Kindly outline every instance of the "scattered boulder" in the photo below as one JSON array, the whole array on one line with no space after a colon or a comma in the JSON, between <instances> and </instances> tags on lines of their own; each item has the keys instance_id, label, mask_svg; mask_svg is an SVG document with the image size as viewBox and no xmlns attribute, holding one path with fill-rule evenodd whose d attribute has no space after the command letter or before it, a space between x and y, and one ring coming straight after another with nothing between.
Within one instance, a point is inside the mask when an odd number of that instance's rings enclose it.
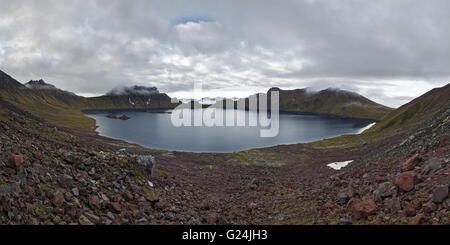
<instances>
[{"instance_id":1,"label":"scattered boulder","mask_svg":"<svg viewBox=\"0 0 450 245\"><path fill-rule=\"evenodd\" d=\"M353 217L357 220L367 217L375 213L377 209L374 201L370 199L365 200L353 199L352 198L353 201L351 206L351 210Z\"/></svg>"},{"instance_id":2,"label":"scattered boulder","mask_svg":"<svg viewBox=\"0 0 450 245\"><path fill-rule=\"evenodd\" d=\"M396 178L394 184L396 185L402 190L406 192L413 190L414 186L415 177L415 173L412 171L407 171L409 172L404 172L400 174L400 176Z\"/></svg>"},{"instance_id":3,"label":"scattered boulder","mask_svg":"<svg viewBox=\"0 0 450 245\"><path fill-rule=\"evenodd\" d=\"M341 218L339 221L339 225L350 225L352 224L352 220L350 219L345 218Z\"/></svg>"},{"instance_id":4,"label":"scattered boulder","mask_svg":"<svg viewBox=\"0 0 450 245\"><path fill-rule=\"evenodd\" d=\"M430 213L434 211L435 209L436 211L437 206L432 202L426 202L428 203L424 203L422 206L423 211L426 213Z\"/></svg>"},{"instance_id":5,"label":"scattered boulder","mask_svg":"<svg viewBox=\"0 0 450 245\"><path fill-rule=\"evenodd\" d=\"M449 187L447 186L441 186L437 188L433 191L432 197L432 201L435 203L442 203L448 196L449 191Z\"/></svg>"},{"instance_id":6,"label":"scattered boulder","mask_svg":"<svg viewBox=\"0 0 450 245\"><path fill-rule=\"evenodd\" d=\"M56 192L53 199L53 204L57 207L61 207L63 205L64 201L65 201L64 196L61 192Z\"/></svg>"},{"instance_id":7,"label":"scattered boulder","mask_svg":"<svg viewBox=\"0 0 450 245\"><path fill-rule=\"evenodd\" d=\"M154 157L150 155L141 155L136 158L136 162L142 169L148 180L152 178L154 169L156 162Z\"/></svg>"},{"instance_id":8,"label":"scattered boulder","mask_svg":"<svg viewBox=\"0 0 450 245\"><path fill-rule=\"evenodd\" d=\"M97 195L90 195L88 198L88 200L90 207L96 209L100 209L101 205L100 207L100 200Z\"/></svg>"},{"instance_id":9,"label":"scattered boulder","mask_svg":"<svg viewBox=\"0 0 450 245\"><path fill-rule=\"evenodd\" d=\"M109 212L106 213L108 214L106 214L109 219L114 220L115 220L115 217L113 213Z\"/></svg>"},{"instance_id":10,"label":"scattered boulder","mask_svg":"<svg viewBox=\"0 0 450 245\"><path fill-rule=\"evenodd\" d=\"M127 201L129 201L133 200L134 197L133 196L131 192L129 191L125 191L123 194L123 195Z\"/></svg>"},{"instance_id":11,"label":"scattered boulder","mask_svg":"<svg viewBox=\"0 0 450 245\"><path fill-rule=\"evenodd\" d=\"M413 170L422 160L422 158L420 154L416 154L410 158L405 162L402 165L402 171L406 172L407 171Z\"/></svg>"},{"instance_id":12,"label":"scattered boulder","mask_svg":"<svg viewBox=\"0 0 450 245\"><path fill-rule=\"evenodd\" d=\"M23 169L24 165L24 157L22 155L18 154L10 154L8 158L8 162L10 167L15 168L13 169L18 170Z\"/></svg>"},{"instance_id":13,"label":"scattered boulder","mask_svg":"<svg viewBox=\"0 0 450 245\"><path fill-rule=\"evenodd\" d=\"M391 192L392 184L391 182L386 182L379 184L377 191L376 189L377 192L373 194L377 194L382 198L386 198L392 196L392 190Z\"/></svg>"},{"instance_id":14,"label":"scattered boulder","mask_svg":"<svg viewBox=\"0 0 450 245\"><path fill-rule=\"evenodd\" d=\"M398 198L393 198L389 200L388 199L386 207L391 213L395 214L399 211L401 210L401 206L400 199Z\"/></svg>"},{"instance_id":15,"label":"scattered boulder","mask_svg":"<svg viewBox=\"0 0 450 245\"><path fill-rule=\"evenodd\" d=\"M86 216L82 215L81 215L79 219L79 221L78 219L80 225L93 225L95 224L91 222Z\"/></svg>"},{"instance_id":16,"label":"scattered boulder","mask_svg":"<svg viewBox=\"0 0 450 245\"><path fill-rule=\"evenodd\" d=\"M41 152L36 152L35 151L34 156L37 160L42 160L43 158L43 156Z\"/></svg>"},{"instance_id":17,"label":"scattered boulder","mask_svg":"<svg viewBox=\"0 0 450 245\"><path fill-rule=\"evenodd\" d=\"M84 214L89 220L95 224L100 224L100 217L97 216L91 213L88 212Z\"/></svg>"},{"instance_id":18,"label":"scattered boulder","mask_svg":"<svg viewBox=\"0 0 450 245\"><path fill-rule=\"evenodd\" d=\"M255 202L251 202L246 206L246 210L250 212L251 211L255 210L257 208L257 204Z\"/></svg>"},{"instance_id":19,"label":"scattered boulder","mask_svg":"<svg viewBox=\"0 0 450 245\"><path fill-rule=\"evenodd\" d=\"M118 213L122 212L121 211L121 205L117 202L110 202L110 209L115 212Z\"/></svg>"},{"instance_id":20,"label":"scattered boulder","mask_svg":"<svg viewBox=\"0 0 450 245\"><path fill-rule=\"evenodd\" d=\"M166 205L167 204L163 201L158 201L155 205L155 209L160 210L161 210L165 209Z\"/></svg>"},{"instance_id":21,"label":"scattered boulder","mask_svg":"<svg viewBox=\"0 0 450 245\"><path fill-rule=\"evenodd\" d=\"M69 187L72 185L73 181L73 177L67 174L65 174L61 177L60 177L59 181L62 186Z\"/></svg>"},{"instance_id":22,"label":"scattered boulder","mask_svg":"<svg viewBox=\"0 0 450 245\"><path fill-rule=\"evenodd\" d=\"M350 198L347 194L346 192L341 192L343 193L339 193L337 196L337 200L339 204L340 203L342 205L346 204L349 200Z\"/></svg>"},{"instance_id":23,"label":"scattered boulder","mask_svg":"<svg viewBox=\"0 0 450 245\"><path fill-rule=\"evenodd\" d=\"M73 152L64 152L63 155L64 160L69 164L73 164L75 161L75 157Z\"/></svg>"},{"instance_id":24,"label":"scattered boulder","mask_svg":"<svg viewBox=\"0 0 450 245\"><path fill-rule=\"evenodd\" d=\"M420 225L422 224L424 220L424 216L423 215L419 215L411 219L410 224L413 225Z\"/></svg>"},{"instance_id":25,"label":"scattered boulder","mask_svg":"<svg viewBox=\"0 0 450 245\"><path fill-rule=\"evenodd\" d=\"M136 221L136 225L148 225L149 223L149 222L146 218L142 218Z\"/></svg>"},{"instance_id":26,"label":"scattered boulder","mask_svg":"<svg viewBox=\"0 0 450 245\"><path fill-rule=\"evenodd\" d=\"M79 189L76 187L72 189L72 192L74 196L78 197L79 195Z\"/></svg>"},{"instance_id":27,"label":"scattered boulder","mask_svg":"<svg viewBox=\"0 0 450 245\"><path fill-rule=\"evenodd\" d=\"M416 209L414 205L410 204L404 207L405 214L409 217L412 217L416 215Z\"/></svg>"},{"instance_id":28,"label":"scattered boulder","mask_svg":"<svg viewBox=\"0 0 450 245\"><path fill-rule=\"evenodd\" d=\"M208 224L216 224L218 219L218 217L217 213L210 213L209 215L208 213L206 220Z\"/></svg>"},{"instance_id":29,"label":"scattered boulder","mask_svg":"<svg viewBox=\"0 0 450 245\"><path fill-rule=\"evenodd\" d=\"M426 163L426 169L428 173L429 171L433 172L440 169L442 167L442 163L440 159L436 158L430 158Z\"/></svg>"}]
</instances>

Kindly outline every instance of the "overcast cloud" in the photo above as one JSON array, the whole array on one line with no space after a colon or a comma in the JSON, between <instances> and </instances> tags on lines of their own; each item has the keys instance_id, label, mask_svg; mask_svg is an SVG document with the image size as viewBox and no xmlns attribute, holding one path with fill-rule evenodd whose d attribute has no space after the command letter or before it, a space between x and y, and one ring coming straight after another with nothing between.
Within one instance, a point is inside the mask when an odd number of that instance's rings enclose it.
<instances>
[{"instance_id":1,"label":"overcast cloud","mask_svg":"<svg viewBox=\"0 0 450 245\"><path fill-rule=\"evenodd\" d=\"M316 89L335 87L356 91L378 102L391 106L398 106L434 87L448 84L450 75L450 1L392 0L367 1L347 0L326 1L312 0L298 1L224 0L220 1L120 0L88 1L84 0L24 1L0 0L0 68L22 82L42 78L60 88L84 95L102 95L116 86L131 85L156 86L161 91L180 98L200 95L191 93L193 82L202 81L210 96L242 97L255 92L264 92L271 87L292 88L310 87Z\"/></svg>"}]
</instances>

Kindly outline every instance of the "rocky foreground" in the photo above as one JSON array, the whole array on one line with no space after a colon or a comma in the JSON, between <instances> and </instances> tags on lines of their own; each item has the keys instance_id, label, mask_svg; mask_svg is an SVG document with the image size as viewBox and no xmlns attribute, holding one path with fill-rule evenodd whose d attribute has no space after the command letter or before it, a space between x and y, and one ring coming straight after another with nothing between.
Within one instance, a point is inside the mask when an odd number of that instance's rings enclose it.
<instances>
[{"instance_id":1,"label":"rocky foreground","mask_svg":"<svg viewBox=\"0 0 450 245\"><path fill-rule=\"evenodd\" d=\"M318 149L309 145L282 146L233 154L202 154L154 151L121 142L57 127L13 106L7 102L0 101L0 224L60 225L79 224L83 225L188 224L450 224L449 218L450 148L449 126L450 114L448 106L427 121L408 131L393 135L379 141L365 143L363 147L351 147L343 149ZM359 159L339 172L326 167L329 162Z\"/></svg>"}]
</instances>

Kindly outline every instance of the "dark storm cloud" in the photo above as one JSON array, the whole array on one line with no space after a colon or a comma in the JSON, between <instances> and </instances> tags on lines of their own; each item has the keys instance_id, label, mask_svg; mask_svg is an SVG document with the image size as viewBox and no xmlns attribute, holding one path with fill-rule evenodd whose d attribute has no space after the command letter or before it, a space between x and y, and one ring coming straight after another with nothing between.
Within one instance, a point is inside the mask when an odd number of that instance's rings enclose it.
<instances>
[{"instance_id":1,"label":"dark storm cloud","mask_svg":"<svg viewBox=\"0 0 450 245\"><path fill-rule=\"evenodd\" d=\"M229 95L239 89L248 93L259 92L273 86L286 88L309 87L315 89L338 87L358 92L378 102L394 106L400 105L434 87L448 83L450 62L450 2L445 0L419 1L396 0L364 1L349 0L331 1L308 0L302 1L180 1L144 0L124 1L120 0L106 1L59 0L49 1L12 1L0 0L2 11L0 18L0 69L11 74L23 82L33 79L43 78L61 88L83 94L97 94L104 93L118 86L140 85L157 86L160 90L180 97L193 95L189 90L195 81L202 81L206 89L232 89Z\"/></svg>"}]
</instances>

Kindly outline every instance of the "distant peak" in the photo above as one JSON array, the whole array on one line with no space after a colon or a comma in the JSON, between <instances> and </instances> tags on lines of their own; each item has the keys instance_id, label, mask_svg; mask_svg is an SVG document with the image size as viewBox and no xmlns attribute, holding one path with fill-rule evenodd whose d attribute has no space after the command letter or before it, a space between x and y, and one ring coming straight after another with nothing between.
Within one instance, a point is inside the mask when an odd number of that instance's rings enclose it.
<instances>
[{"instance_id":1,"label":"distant peak","mask_svg":"<svg viewBox=\"0 0 450 245\"><path fill-rule=\"evenodd\" d=\"M148 95L158 94L160 93L156 87L149 87L134 85L136 86L124 87L118 87L112 90L105 95L110 96L114 96L133 95L143 96Z\"/></svg>"},{"instance_id":2,"label":"distant peak","mask_svg":"<svg viewBox=\"0 0 450 245\"><path fill-rule=\"evenodd\" d=\"M57 90L57 88L53 85L46 83L44 80L40 79L41 80L32 80L25 84L25 86L31 89L46 90Z\"/></svg>"}]
</instances>

